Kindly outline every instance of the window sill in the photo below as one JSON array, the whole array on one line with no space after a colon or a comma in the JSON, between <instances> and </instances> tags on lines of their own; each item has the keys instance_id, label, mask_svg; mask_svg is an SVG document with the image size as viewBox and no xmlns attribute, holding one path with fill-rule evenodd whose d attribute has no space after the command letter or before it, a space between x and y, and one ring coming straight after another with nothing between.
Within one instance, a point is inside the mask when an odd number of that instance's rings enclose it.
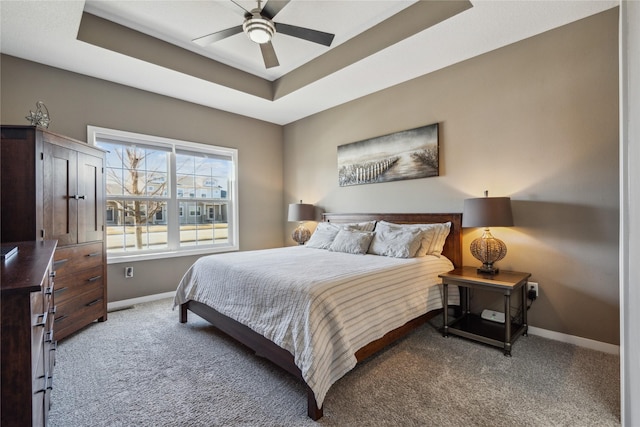
<instances>
[{"instance_id":1,"label":"window sill","mask_svg":"<svg viewBox=\"0 0 640 427\"><path fill-rule=\"evenodd\" d=\"M176 251L167 251L139 254L107 254L107 264L114 264L132 262L180 257L228 252L238 251L239 250L238 246L209 247Z\"/></svg>"}]
</instances>

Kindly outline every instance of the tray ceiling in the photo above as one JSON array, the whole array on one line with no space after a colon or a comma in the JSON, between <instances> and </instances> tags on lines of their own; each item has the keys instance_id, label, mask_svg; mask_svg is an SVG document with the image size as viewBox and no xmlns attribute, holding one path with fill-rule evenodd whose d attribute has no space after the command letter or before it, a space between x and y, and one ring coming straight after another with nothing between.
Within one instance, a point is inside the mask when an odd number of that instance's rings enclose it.
<instances>
[{"instance_id":1,"label":"tray ceiling","mask_svg":"<svg viewBox=\"0 0 640 427\"><path fill-rule=\"evenodd\" d=\"M67 70L278 124L286 124L335 106L619 5L617 1L489 1L331 0L292 0L273 20L335 34L334 42L328 47L276 33L272 41L281 66L266 70L259 48L242 33L202 48L191 39L242 24L244 11L255 7L256 2L244 0L184 1L91 1L0 1L1 24L0 49L2 53Z\"/></svg>"}]
</instances>

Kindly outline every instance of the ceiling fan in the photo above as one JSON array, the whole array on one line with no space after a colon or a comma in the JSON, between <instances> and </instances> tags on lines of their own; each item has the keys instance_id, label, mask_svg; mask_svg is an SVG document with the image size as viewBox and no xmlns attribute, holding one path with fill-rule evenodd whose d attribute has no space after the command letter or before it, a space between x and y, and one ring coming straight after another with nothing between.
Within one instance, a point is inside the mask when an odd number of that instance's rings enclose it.
<instances>
[{"instance_id":1,"label":"ceiling fan","mask_svg":"<svg viewBox=\"0 0 640 427\"><path fill-rule=\"evenodd\" d=\"M332 34L311 29L280 23L273 22L273 18L292 0L268 0L265 6L261 8L261 0L257 0L257 7L249 11L235 1L230 0L246 12L243 24L191 40L199 45L205 46L239 33L244 32L252 42L259 44L266 69L279 66L278 59L271 41L273 35L277 32L327 46L331 45L334 35Z\"/></svg>"}]
</instances>

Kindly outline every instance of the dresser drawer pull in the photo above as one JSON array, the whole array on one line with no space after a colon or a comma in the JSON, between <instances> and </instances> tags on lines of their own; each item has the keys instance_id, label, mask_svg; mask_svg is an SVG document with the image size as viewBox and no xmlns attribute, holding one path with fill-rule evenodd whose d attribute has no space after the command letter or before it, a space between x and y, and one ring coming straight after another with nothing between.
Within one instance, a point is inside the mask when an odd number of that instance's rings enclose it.
<instances>
[{"instance_id":1,"label":"dresser drawer pull","mask_svg":"<svg viewBox=\"0 0 640 427\"><path fill-rule=\"evenodd\" d=\"M60 264L64 264L64 263L68 262L68 259L59 259L61 260L57 260L53 262L54 267L58 267Z\"/></svg>"},{"instance_id":2,"label":"dresser drawer pull","mask_svg":"<svg viewBox=\"0 0 640 427\"><path fill-rule=\"evenodd\" d=\"M68 315L64 315L62 316L61 316L57 318L55 318L55 322L58 322L63 320L69 317Z\"/></svg>"},{"instance_id":3,"label":"dresser drawer pull","mask_svg":"<svg viewBox=\"0 0 640 427\"><path fill-rule=\"evenodd\" d=\"M44 291L45 295L52 295L54 291L53 290L54 287L52 286L50 286L44 289L46 290Z\"/></svg>"},{"instance_id":4,"label":"dresser drawer pull","mask_svg":"<svg viewBox=\"0 0 640 427\"><path fill-rule=\"evenodd\" d=\"M48 312L44 312L44 313L37 316L37 320L42 319L42 321L35 324L34 327L43 327L45 326L47 322Z\"/></svg>"},{"instance_id":5,"label":"dresser drawer pull","mask_svg":"<svg viewBox=\"0 0 640 427\"><path fill-rule=\"evenodd\" d=\"M54 332L55 331L51 330L47 332L44 337L44 342L48 343L52 343L53 341L53 336Z\"/></svg>"},{"instance_id":6,"label":"dresser drawer pull","mask_svg":"<svg viewBox=\"0 0 640 427\"><path fill-rule=\"evenodd\" d=\"M93 282L98 280L103 276L99 275L97 276L92 277L86 280L89 282Z\"/></svg>"},{"instance_id":7,"label":"dresser drawer pull","mask_svg":"<svg viewBox=\"0 0 640 427\"><path fill-rule=\"evenodd\" d=\"M38 377L38 379L43 379L43 388L38 390L33 393L35 394L44 393L48 390L52 390L53 386L53 379L52 375L48 374Z\"/></svg>"},{"instance_id":8,"label":"dresser drawer pull","mask_svg":"<svg viewBox=\"0 0 640 427\"><path fill-rule=\"evenodd\" d=\"M100 302L101 300L102 302L102 298L98 298L100 299L97 299L85 305L88 306L86 307L92 306Z\"/></svg>"},{"instance_id":9,"label":"dresser drawer pull","mask_svg":"<svg viewBox=\"0 0 640 427\"><path fill-rule=\"evenodd\" d=\"M68 291L68 287L61 287L63 288L56 289L54 292L55 295L57 295L66 291L67 289Z\"/></svg>"},{"instance_id":10,"label":"dresser drawer pull","mask_svg":"<svg viewBox=\"0 0 640 427\"><path fill-rule=\"evenodd\" d=\"M56 276L56 271L52 271L49 273L49 277L51 278L55 278Z\"/></svg>"},{"instance_id":11,"label":"dresser drawer pull","mask_svg":"<svg viewBox=\"0 0 640 427\"><path fill-rule=\"evenodd\" d=\"M76 195L72 196L74 198L72 199L78 200L82 199L83 200L85 199L85 195Z\"/></svg>"},{"instance_id":12,"label":"dresser drawer pull","mask_svg":"<svg viewBox=\"0 0 640 427\"><path fill-rule=\"evenodd\" d=\"M89 257L93 257L101 255L101 252L95 252L93 253L88 254L85 256Z\"/></svg>"},{"instance_id":13,"label":"dresser drawer pull","mask_svg":"<svg viewBox=\"0 0 640 427\"><path fill-rule=\"evenodd\" d=\"M50 314L54 314L54 316L57 310L57 306L52 306L54 307L50 307L49 312Z\"/></svg>"}]
</instances>

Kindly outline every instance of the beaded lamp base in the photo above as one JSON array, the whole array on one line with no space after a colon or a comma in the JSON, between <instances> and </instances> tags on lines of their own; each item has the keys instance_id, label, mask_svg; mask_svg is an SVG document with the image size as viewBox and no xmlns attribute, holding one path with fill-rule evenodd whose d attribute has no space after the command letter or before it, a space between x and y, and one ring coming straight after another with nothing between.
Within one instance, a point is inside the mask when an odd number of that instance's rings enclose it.
<instances>
[{"instance_id":1,"label":"beaded lamp base","mask_svg":"<svg viewBox=\"0 0 640 427\"><path fill-rule=\"evenodd\" d=\"M506 256L507 250L506 244L502 241L492 236L490 230L485 227L482 237L475 239L471 244L470 249L473 256L484 264L478 270L479 273L496 274L500 271L492 265Z\"/></svg>"},{"instance_id":2,"label":"beaded lamp base","mask_svg":"<svg viewBox=\"0 0 640 427\"><path fill-rule=\"evenodd\" d=\"M303 223L300 223L298 227L293 231L292 235L292 239L295 241L300 245L304 245L309 239L311 234L309 230L305 227Z\"/></svg>"}]
</instances>

